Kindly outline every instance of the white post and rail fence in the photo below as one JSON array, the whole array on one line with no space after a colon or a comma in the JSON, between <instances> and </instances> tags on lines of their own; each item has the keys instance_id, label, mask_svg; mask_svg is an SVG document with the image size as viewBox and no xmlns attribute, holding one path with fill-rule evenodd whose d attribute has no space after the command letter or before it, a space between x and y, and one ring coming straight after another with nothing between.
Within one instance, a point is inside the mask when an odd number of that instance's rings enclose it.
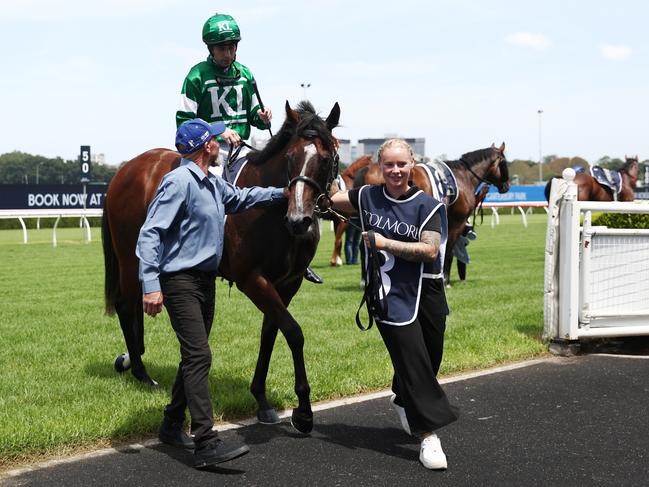
<instances>
[{"instance_id":1,"label":"white post and rail fence","mask_svg":"<svg viewBox=\"0 0 649 487\"><path fill-rule=\"evenodd\" d=\"M558 353L566 352L570 346L580 346L578 341L593 338L649 335L649 229L611 228L593 225L593 216L597 214L612 213L649 214L649 201L621 202L577 201L577 186L574 182L575 173L571 168L563 171L563 179L554 179L549 202L545 254L544 309L544 337L552 341L550 348Z\"/></svg>"}]
</instances>

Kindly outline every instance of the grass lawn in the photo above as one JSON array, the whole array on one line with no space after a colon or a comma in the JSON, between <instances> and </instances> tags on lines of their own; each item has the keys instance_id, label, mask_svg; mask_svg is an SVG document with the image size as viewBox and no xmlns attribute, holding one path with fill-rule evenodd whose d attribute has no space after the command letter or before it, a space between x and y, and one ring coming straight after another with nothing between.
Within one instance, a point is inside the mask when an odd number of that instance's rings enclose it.
<instances>
[{"instance_id":1,"label":"grass lawn","mask_svg":"<svg viewBox=\"0 0 649 487\"><path fill-rule=\"evenodd\" d=\"M21 230L0 231L0 369L0 470L38 459L154 435L169 395L179 357L177 342L166 314L145 321L147 351L144 357L150 373L162 385L156 392L142 387L129 374L119 375L113 371L114 356L126 350L117 319L103 316L103 265L99 229L94 228L92 243L84 242L81 228L57 229L59 246L52 247L52 229L29 230L29 244L23 245ZM465 282L457 283L447 292L451 310L447 328L445 353L441 376L545 354L546 347L540 340L543 323L543 256L546 215L531 215L526 229L517 215L502 215L498 227L491 229L488 216L477 230L479 237L467 247L472 259ZM289 308L304 330L306 363L314 402L388 387L391 379L391 365L376 328L363 334L355 327L354 316L361 296L359 266L332 268L328 265L333 235L325 221L323 236L313 267L326 281L321 287L305 282ZM217 296L217 314L210 341L214 358L210 379L217 420L229 420L254 415L255 403L248 391L257 355L261 314L240 292L219 281ZM278 409L294 406L292 361L285 340L279 335L267 384L268 397Z\"/></svg>"}]
</instances>

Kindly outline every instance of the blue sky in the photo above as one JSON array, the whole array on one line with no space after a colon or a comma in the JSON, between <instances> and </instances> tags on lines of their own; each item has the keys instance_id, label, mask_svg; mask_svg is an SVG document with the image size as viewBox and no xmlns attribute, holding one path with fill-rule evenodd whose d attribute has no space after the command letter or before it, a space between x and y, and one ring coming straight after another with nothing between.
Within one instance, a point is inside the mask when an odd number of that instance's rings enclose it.
<instances>
[{"instance_id":1,"label":"blue sky","mask_svg":"<svg viewBox=\"0 0 649 487\"><path fill-rule=\"evenodd\" d=\"M154 147L172 147L175 129L174 116L183 79L190 67L208 54L201 40L202 23L216 11L232 14L243 31L237 59L249 67L256 76L264 103L273 109L275 127L281 125L285 100L294 105L305 96L301 83L311 83L306 95L324 116L337 100L342 108L341 126L334 134L351 140L395 134L408 137L426 137L427 156L455 158L466 152L505 141L509 159L522 158L538 159L540 117L542 153L584 157L593 162L602 156L621 157L632 154L649 159L649 45L645 31L649 4L635 0L602 1L402 0L398 2L333 0L263 1L250 0L226 3L185 0L24 0L0 5L1 121L0 153L16 150L53 157L75 158L83 143L104 154L108 163L118 163Z\"/></svg>"}]
</instances>

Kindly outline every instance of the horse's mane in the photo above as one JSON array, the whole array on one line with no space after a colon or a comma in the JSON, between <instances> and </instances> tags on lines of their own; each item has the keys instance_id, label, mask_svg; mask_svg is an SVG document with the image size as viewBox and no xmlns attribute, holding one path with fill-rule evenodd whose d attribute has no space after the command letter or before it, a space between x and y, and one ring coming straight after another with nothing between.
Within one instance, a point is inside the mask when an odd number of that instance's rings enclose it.
<instances>
[{"instance_id":1,"label":"horse's mane","mask_svg":"<svg viewBox=\"0 0 649 487\"><path fill-rule=\"evenodd\" d=\"M372 154L367 154L362 156L355 161L342 172L342 174L351 178L352 178L357 171L361 168L367 166L372 163Z\"/></svg>"},{"instance_id":2,"label":"horse's mane","mask_svg":"<svg viewBox=\"0 0 649 487\"><path fill-rule=\"evenodd\" d=\"M295 134L303 135L306 130L315 131L316 135L323 143L327 151L335 152L335 140L332 135L325 122L316 112L312 104L307 101L301 101L298 105L295 110L299 115L299 120L297 124L287 117L278 132L273 136L262 150L257 152L251 152L248 157L249 163L256 164L262 164L279 153L284 149Z\"/></svg>"},{"instance_id":3,"label":"horse's mane","mask_svg":"<svg viewBox=\"0 0 649 487\"><path fill-rule=\"evenodd\" d=\"M446 164L451 168L456 168L466 163L470 167L471 167L489 158L493 153L494 147L489 147L491 148L481 149L463 154L459 160L445 161Z\"/></svg>"}]
</instances>

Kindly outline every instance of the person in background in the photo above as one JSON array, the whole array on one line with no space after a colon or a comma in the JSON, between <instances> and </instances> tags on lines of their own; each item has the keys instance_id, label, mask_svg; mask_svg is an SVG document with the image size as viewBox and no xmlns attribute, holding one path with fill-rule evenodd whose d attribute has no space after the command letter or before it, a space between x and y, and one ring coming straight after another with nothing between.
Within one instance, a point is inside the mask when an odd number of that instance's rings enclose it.
<instances>
[{"instance_id":1,"label":"person in background","mask_svg":"<svg viewBox=\"0 0 649 487\"><path fill-rule=\"evenodd\" d=\"M359 230L361 223L359 217L354 216L349 219L349 223L345 231L345 242L344 246L345 260L345 265L357 265L359 255L360 247L361 231Z\"/></svg>"},{"instance_id":2,"label":"person in background","mask_svg":"<svg viewBox=\"0 0 649 487\"><path fill-rule=\"evenodd\" d=\"M470 257L467 248L470 242L476 239L477 235L469 217L462 233L458 238L452 250L454 256L457 260L458 278L462 281L466 280L466 267L470 262ZM490 188L489 184L480 183L475 192L476 202L475 207L480 208Z\"/></svg>"}]
</instances>

